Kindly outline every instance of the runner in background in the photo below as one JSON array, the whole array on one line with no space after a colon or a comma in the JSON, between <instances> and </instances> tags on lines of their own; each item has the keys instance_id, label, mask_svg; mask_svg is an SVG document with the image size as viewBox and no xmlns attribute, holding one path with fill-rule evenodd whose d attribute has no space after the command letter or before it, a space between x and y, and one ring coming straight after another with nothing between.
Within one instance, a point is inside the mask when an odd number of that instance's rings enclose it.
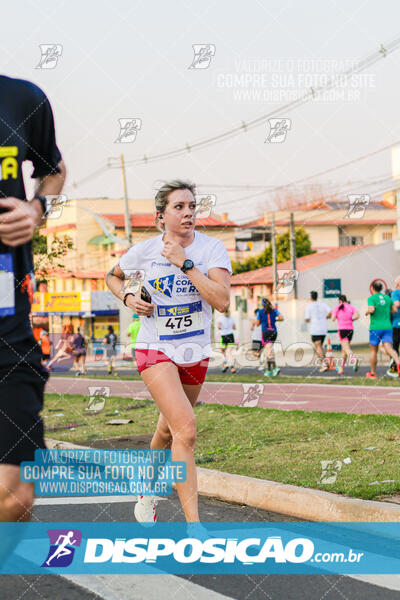
<instances>
[{"instance_id":1,"label":"runner in background","mask_svg":"<svg viewBox=\"0 0 400 600\"><path fill-rule=\"evenodd\" d=\"M51 359L46 366L48 370L51 370L52 365L56 363L64 361L71 358L73 356L72 339L72 335L68 333L62 333L60 338L58 342L55 347L55 353Z\"/></svg>"},{"instance_id":2,"label":"runner in background","mask_svg":"<svg viewBox=\"0 0 400 600\"><path fill-rule=\"evenodd\" d=\"M129 324L127 332L130 337L130 344L131 348L132 360L135 360L135 347L137 336L139 332L141 326L139 316L135 313L133 313L131 323Z\"/></svg>"},{"instance_id":3,"label":"runner in background","mask_svg":"<svg viewBox=\"0 0 400 600\"><path fill-rule=\"evenodd\" d=\"M257 320L256 325L261 325L262 337L264 344L265 363L267 368L264 374L266 376L277 376L280 372L280 368L276 366L273 345L277 338L277 331L276 322L285 320L281 314L271 303L267 298L262 299L263 309L259 309L257 312Z\"/></svg>"},{"instance_id":4,"label":"runner in background","mask_svg":"<svg viewBox=\"0 0 400 600\"><path fill-rule=\"evenodd\" d=\"M305 321L310 324L310 330L311 338L318 356L321 360L321 366L319 370L320 373L327 371L329 367L325 359L325 351L323 345L328 329L327 319L331 317L330 307L325 303L318 301L318 295L317 291L310 291L310 303L306 305L305 314Z\"/></svg>"},{"instance_id":5,"label":"runner in background","mask_svg":"<svg viewBox=\"0 0 400 600\"><path fill-rule=\"evenodd\" d=\"M48 332L44 330L42 330L40 334L39 344L41 349L42 359L42 363L45 367L46 366L51 357L51 350L52 342L50 339Z\"/></svg>"},{"instance_id":6,"label":"runner in background","mask_svg":"<svg viewBox=\"0 0 400 600\"><path fill-rule=\"evenodd\" d=\"M393 340L391 315L395 310L393 300L382 292L383 285L378 280L372 283L373 294L368 299L368 308L365 314L370 316L370 362L371 370L366 375L367 378L376 378L377 354L379 344L382 343L386 353L395 361L397 372L400 378L400 362L399 357L392 344Z\"/></svg>"},{"instance_id":7,"label":"runner in background","mask_svg":"<svg viewBox=\"0 0 400 600\"><path fill-rule=\"evenodd\" d=\"M395 289L391 293L391 298L393 302L394 306L394 311L392 314L392 326L393 344L393 348L399 355L400 337L400 275L395 280ZM390 366L387 372L388 376L397 377L397 370L395 361L392 359Z\"/></svg>"},{"instance_id":8,"label":"runner in background","mask_svg":"<svg viewBox=\"0 0 400 600\"><path fill-rule=\"evenodd\" d=\"M354 326L353 322L359 318L356 308L348 302L346 295L343 294L338 297L338 304L332 311L332 321L338 321L338 331L342 349L342 357L340 365L335 366L338 374L343 374L345 365L347 360L355 372L359 367L359 361L352 352L350 344L352 340L354 330Z\"/></svg>"},{"instance_id":9,"label":"runner in background","mask_svg":"<svg viewBox=\"0 0 400 600\"><path fill-rule=\"evenodd\" d=\"M222 241L195 230L196 211L195 186L190 182L176 180L163 184L156 194L156 223L162 232L159 236L137 243L121 257L120 264L111 269L106 278L109 289L130 308L143 318L137 339L135 352L139 373L160 411L157 428L150 445L151 449L171 448L173 461L186 461L186 481L176 482L176 487L188 526L188 534L207 539L209 535L199 523L197 474L194 456L196 437L196 418L193 410L205 379L209 360L212 353L211 338L212 307L222 313L229 307L231 264L228 253ZM157 519L156 504L158 499L153 496L141 496L135 506L136 520L153 524ZM133 269L145 270L144 286L150 296L150 303L141 299L142 290L134 294L125 289L124 280Z\"/></svg>"},{"instance_id":10,"label":"runner in background","mask_svg":"<svg viewBox=\"0 0 400 600\"><path fill-rule=\"evenodd\" d=\"M116 377L118 374L115 370L115 360L117 352L116 351L117 337L112 326L110 324L108 327L108 332L103 339L103 344L105 348L106 352L106 357L108 369L108 374L114 374Z\"/></svg>"},{"instance_id":11,"label":"runner in background","mask_svg":"<svg viewBox=\"0 0 400 600\"><path fill-rule=\"evenodd\" d=\"M230 368L232 374L236 373L236 370L234 366L234 358L233 353L235 346L234 330L236 330L236 326L235 321L230 314L230 310L228 308L224 314L218 317L216 323L221 335L220 341L220 345L224 360L222 372L226 372Z\"/></svg>"},{"instance_id":12,"label":"runner in background","mask_svg":"<svg viewBox=\"0 0 400 600\"><path fill-rule=\"evenodd\" d=\"M76 370L76 374L77 376L86 374L85 367L87 342L85 338L82 334L80 326L77 329L77 333L72 336L71 345L73 349L72 353L74 357L73 369Z\"/></svg>"}]
</instances>

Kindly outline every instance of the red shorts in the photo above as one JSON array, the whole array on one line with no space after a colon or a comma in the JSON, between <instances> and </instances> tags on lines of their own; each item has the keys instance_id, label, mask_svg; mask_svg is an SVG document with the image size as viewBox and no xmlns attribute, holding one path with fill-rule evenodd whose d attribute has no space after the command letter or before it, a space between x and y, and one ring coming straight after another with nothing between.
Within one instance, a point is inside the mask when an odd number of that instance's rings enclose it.
<instances>
[{"instance_id":1,"label":"red shorts","mask_svg":"<svg viewBox=\"0 0 400 600\"><path fill-rule=\"evenodd\" d=\"M138 371L140 373L147 368L162 362L171 362L177 366L180 379L182 384L195 385L202 384L205 379L209 361L209 357L195 363L185 364L178 364L173 361L161 351L155 350L135 349L135 355Z\"/></svg>"}]
</instances>

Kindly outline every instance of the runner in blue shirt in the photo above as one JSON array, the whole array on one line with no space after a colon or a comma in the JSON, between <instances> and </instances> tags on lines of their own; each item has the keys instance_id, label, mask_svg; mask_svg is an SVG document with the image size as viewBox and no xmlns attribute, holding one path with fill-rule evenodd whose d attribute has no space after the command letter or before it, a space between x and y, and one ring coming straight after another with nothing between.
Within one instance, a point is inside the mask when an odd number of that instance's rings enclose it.
<instances>
[{"instance_id":1,"label":"runner in blue shirt","mask_svg":"<svg viewBox=\"0 0 400 600\"><path fill-rule=\"evenodd\" d=\"M256 326L261 325L262 331L262 340L264 343L267 369L263 375L276 377L280 372L280 368L276 366L274 354L273 343L276 341L277 335L276 321L283 321L284 317L279 312L271 303L267 298L262 299L263 309L257 310L257 319Z\"/></svg>"},{"instance_id":2,"label":"runner in blue shirt","mask_svg":"<svg viewBox=\"0 0 400 600\"><path fill-rule=\"evenodd\" d=\"M400 338L400 275L395 280L395 289L391 293L391 298L394 304L394 308L397 311L392 314L393 348L399 354ZM393 377L398 377L398 375L395 361L392 360L387 374Z\"/></svg>"}]
</instances>

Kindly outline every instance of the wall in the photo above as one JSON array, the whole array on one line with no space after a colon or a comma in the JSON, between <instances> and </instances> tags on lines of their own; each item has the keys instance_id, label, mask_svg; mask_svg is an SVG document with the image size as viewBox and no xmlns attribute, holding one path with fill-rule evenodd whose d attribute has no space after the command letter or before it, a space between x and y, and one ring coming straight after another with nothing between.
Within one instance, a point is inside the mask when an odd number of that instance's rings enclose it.
<instances>
[{"instance_id":1,"label":"wall","mask_svg":"<svg viewBox=\"0 0 400 600\"><path fill-rule=\"evenodd\" d=\"M355 250L353 253L300 273L298 281L298 298L308 298L311 290L317 290L322 298L322 283L324 278L341 278L342 292L352 298L367 298L369 294L369 285L372 280L379 277L384 279L389 287L393 287L393 279L400 274L400 256L394 249L392 241L369 247L369 248Z\"/></svg>"}]
</instances>

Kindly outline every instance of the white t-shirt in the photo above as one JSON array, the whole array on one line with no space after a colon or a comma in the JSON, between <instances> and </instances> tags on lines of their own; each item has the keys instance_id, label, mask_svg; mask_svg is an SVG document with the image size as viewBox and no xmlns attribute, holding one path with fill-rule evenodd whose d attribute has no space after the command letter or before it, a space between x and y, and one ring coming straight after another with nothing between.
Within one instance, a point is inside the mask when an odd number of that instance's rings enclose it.
<instances>
[{"instance_id":1,"label":"white t-shirt","mask_svg":"<svg viewBox=\"0 0 400 600\"><path fill-rule=\"evenodd\" d=\"M217 325L220 324L222 328L218 328L218 331L221 337L226 335L233 334L234 332L233 326L235 325L235 321L232 316L227 316L224 314L217 318Z\"/></svg>"},{"instance_id":2,"label":"white t-shirt","mask_svg":"<svg viewBox=\"0 0 400 600\"><path fill-rule=\"evenodd\" d=\"M158 349L178 364L194 363L211 356L210 332L212 316L211 306L203 299L187 275L161 255L164 245L162 233L156 237L136 244L121 257L120 266L126 276L130 276L130 271L144 270L145 274L143 283L150 294L152 303L156 305L152 317L140 316L141 325L136 342L136 349ZM187 258L193 261L196 268L206 275L211 268L224 268L232 274L231 262L226 248L220 240L195 231L194 241L184 249Z\"/></svg>"},{"instance_id":3,"label":"white t-shirt","mask_svg":"<svg viewBox=\"0 0 400 600\"><path fill-rule=\"evenodd\" d=\"M326 335L328 327L326 316L331 311L330 307L326 304L322 302L318 301L313 301L306 305L305 312L305 318L310 319L310 335Z\"/></svg>"}]
</instances>

